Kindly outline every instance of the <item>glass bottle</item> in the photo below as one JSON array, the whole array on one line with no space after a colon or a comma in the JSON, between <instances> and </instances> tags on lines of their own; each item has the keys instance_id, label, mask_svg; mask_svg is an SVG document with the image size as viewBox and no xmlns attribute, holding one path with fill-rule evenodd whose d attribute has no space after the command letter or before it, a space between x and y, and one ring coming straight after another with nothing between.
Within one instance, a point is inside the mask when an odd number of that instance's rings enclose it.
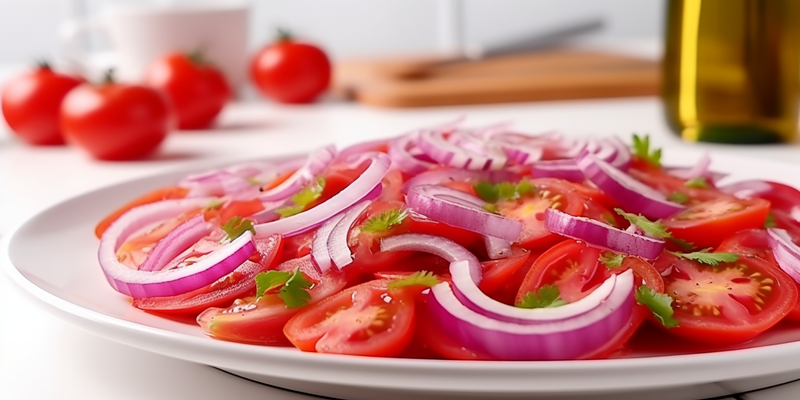
<instances>
[{"instance_id":1,"label":"glass bottle","mask_svg":"<svg viewBox=\"0 0 800 400\"><path fill-rule=\"evenodd\" d=\"M663 97L667 119L672 129L687 141L703 141L733 143L761 143L790 141L795 139L798 115L798 97L800 93L800 0L668 0L665 55L663 62Z\"/></svg>"}]
</instances>

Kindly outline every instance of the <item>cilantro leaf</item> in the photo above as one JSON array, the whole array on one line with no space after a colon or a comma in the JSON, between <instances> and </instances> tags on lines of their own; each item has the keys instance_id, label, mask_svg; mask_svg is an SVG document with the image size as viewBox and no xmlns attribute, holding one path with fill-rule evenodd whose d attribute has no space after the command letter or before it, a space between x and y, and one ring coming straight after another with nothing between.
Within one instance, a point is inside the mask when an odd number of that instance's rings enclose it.
<instances>
[{"instance_id":1,"label":"cilantro leaf","mask_svg":"<svg viewBox=\"0 0 800 400\"><path fill-rule=\"evenodd\" d=\"M667 200L680 204L684 204L689 200L688 196L684 193L680 192L675 192L667 196Z\"/></svg>"},{"instance_id":2,"label":"cilantro leaf","mask_svg":"<svg viewBox=\"0 0 800 400\"><path fill-rule=\"evenodd\" d=\"M304 274L298 269L293 272L277 271L260 272L255 278L256 284L257 297L261 298L265 294L279 288L278 295L284 302L287 308L301 307L307 304L311 298L306 289L310 288L313 284L305 278Z\"/></svg>"},{"instance_id":3,"label":"cilantro leaf","mask_svg":"<svg viewBox=\"0 0 800 400\"><path fill-rule=\"evenodd\" d=\"M669 296L665 294L655 292L648 285L642 285L636 290L635 299L638 303L648 307L655 317L661 322L664 327L669 328L678 327L678 321L673 318L674 311L672 308L673 299Z\"/></svg>"},{"instance_id":4,"label":"cilantro leaf","mask_svg":"<svg viewBox=\"0 0 800 400\"><path fill-rule=\"evenodd\" d=\"M685 250L690 250L695 247L693 244L678 238L674 238L672 235L662 223L661 225L661 220L651 221L644 216L625 212L625 211L619 208L613 210L622 216L632 224L636 225L647 235L654 238L669 240Z\"/></svg>"},{"instance_id":5,"label":"cilantro leaf","mask_svg":"<svg viewBox=\"0 0 800 400\"><path fill-rule=\"evenodd\" d=\"M311 184L300 191L291 197L291 202L294 203L277 209L275 212L279 214L283 219L303 212L307 206L319 198L322 194L325 187L326 181L324 177L320 177Z\"/></svg>"},{"instance_id":6,"label":"cilantro leaf","mask_svg":"<svg viewBox=\"0 0 800 400\"><path fill-rule=\"evenodd\" d=\"M224 240L232 241L239 237L247 231L251 231L252 234L255 235L255 231L253 223L251 220L245 219L239 216L234 216L229 219L221 228L226 234Z\"/></svg>"},{"instance_id":7,"label":"cilantro leaf","mask_svg":"<svg viewBox=\"0 0 800 400\"><path fill-rule=\"evenodd\" d=\"M661 149L650 150L650 139L648 135L641 137L637 134L633 134L633 143L632 150L634 155L642 160L643 160L656 167L661 167L661 161L660 163L662 153Z\"/></svg>"},{"instance_id":8,"label":"cilantro leaf","mask_svg":"<svg viewBox=\"0 0 800 400\"><path fill-rule=\"evenodd\" d=\"M491 213L496 214L498 213L498 210L497 205L489 203L486 204L482 206L482 208L487 211Z\"/></svg>"},{"instance_id":9,"label":"cilantro leaf","mask_svg":"<svg viewBox=\"0 0 800 400\"><path fill-rule=\"evenodd\" d=\"M405 278L392 280L388 285L388 289L398 289L413 286L417 286L432 287L441 282L431 271L418 271Z\"/></svg>"},{"instance_id":10,"label":"cilantro leaf","mask_svg":"<svg viewBox=\"0 0 800 400\"><path fill-rule=\"evenodd\" d=\"M696 261L700 263L709 265L716 266L721 262L733 262L737 261L739 257L737 254L732 253L714 252L716 253L709 252L711 248L701 250L689 253L683 253L668 251L672 254L680 258Z\"/></svg>"},{"instance_id":11,"label":"cilantro leaf","mask_svg":"<svg viewBox=\"0 0 800 400\"><path fill-rule=\"evenodd\" d=\"M216 198L212 198L207 205L203 207L203 211L215 210L221 208L225 203L222 199Z\"/></svg>"},{"instance_id":12,"label":"cilantro leaf","mask_svg":"<svg viewBox=\"0 0 800 400\"><path fill-rule=\"evenodd\" d=\"M407 216L406 210L392 209L370 218L364 222L360 229L366 232L381 232L386 231L397 225L401 224Z\"/></svg>"},{"instance_id":13,"label":"cilantro leaf","mask_svg":"<svg viewBox=\"0 0 800 400\"><path fill-rule=\"evenodd\" d=\"M620 267L625 257L623 254L619 254L609 251L605 251L600 254L598 261L605 265L609 269Z\"/></svg>"},{"instance_id":14,"label":"cilantro leaf","mask_svg":"<svg viewBox=\"0 0 800 400\"><path fill-rule=\"evenodd\" d=\"M602 216L603 220L609 225L613 227L618 228L618 224L616 220L612 215L608 213L604 213Z\"/></svg>"},{"instance_id":15,"label":"cilantro leaf","mask_svg":"<svg viewBox=\"0 0 800 400\"><path fill-rule=\"evenodd\" d=\"M279 292L278 295L284 302L288 308L293 308L305 306L310 301L311 297L307 290L314 285L304 277L304 275L298 268L289 278Z\"/></svg>"},{"instance_id":16,"label":"cilantro leaf","mask_svg":"<svg viewBox=\"0 0 800 400\"><path fill-rule=\"evenodd\" d=\"M271 271L259 273L255 278L256 284L256 296L259 298L268 292L285 285L289 278L292 274L288 272L272 270Z\"/></svg>"},{"instance_id":17,"label":"cilantro leaf","mask_svg":"<svg viewBox=\"0 0 800 400\"><path fill-rule=\"evenodd\" d=\"M684 186L691 188L705 189L709 188L709 185L706 179L706 178L701 176L701 177L694 178L689 180L685 182Z\"/></svg>"},{"instance_id":18,"label":"cilantro leaf","mask_svg":"<svg viewBox=\"0 0 800 400\"><path fill-rule=\"evenodd\" d=\"M530 309L535 308L549 308L558 307L567 304L564 300L560 298L560 293L558 288L554 285L544 285L535 292L534 291L527 293L519 304L517 304L517 307Z\"/></svg>"},{"instance_id":19,"label":"cilantro leaf","mask_svg":"<svg viewBox=\"0 0 800 400\"><path fill-rule=\"evenodd\" d=\"M770 228L775 228L777 227L777 223L775 220L774 216L771 212L769 213L768 213L764 222L763 226L765 229Z\"/></svg>"},{"instance_id":20,"label":"cilantro leaf","mask_svg":"<svg viewBox=\"0 0 800 400\"><path fill-rule=\"evenodd\" d=\"M473 186L479 198L490 203L495 203L500 200L515 200L536 190L535 186L528 179L524 179L516 184L508 182L502 182L494 184L487 182L476 182Z\"/></svg>"}]
</instances>

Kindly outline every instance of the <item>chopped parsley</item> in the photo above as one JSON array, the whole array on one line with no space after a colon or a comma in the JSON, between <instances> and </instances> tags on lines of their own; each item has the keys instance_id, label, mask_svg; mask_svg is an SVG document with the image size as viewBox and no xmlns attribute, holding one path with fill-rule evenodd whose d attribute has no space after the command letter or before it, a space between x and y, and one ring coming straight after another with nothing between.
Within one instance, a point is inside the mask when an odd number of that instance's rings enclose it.
<instances>
[{"instance_id":1,"label":"chopped parsley","mask_svg":"<svg viewBox=\"0 0 800 400\"><path fill-rule=\"evenodd\" d=\"M709 185L706 179L706 178L701 176L701 177L694 178L689 180L685 182L685 186L690 188L705 189L709 188Z\"/></svg>"},{"instance_id":2,"label":"chopped parsley","mask_svg":"<svg viewBox=\"0 0 800 400\"><path fill-rule=\"evenodd\" d=\"M600 254L598 261L605 265L609 269L620 267L625 257L623 254L619 254L609 251L605 251Z\"/></svg>"},{"instance_id":3,"label":"chopped parsley","mask_svg":"<svg viewBox=\"0 0 800 400\"><path fill-rule=\"evenodd\" d=\"M490 203L495 203L500 200L515 200L536 190L535 186L528 179L524 179L516 184L508 182L502 182L494 184L487 182L478 182L473 185L474 188L479 197L483 200Z\"/></svg>"},{"instance_id":4,"label":"chopped parsley","mask_svg":"<svg viewBox=\"0 0 800 400\"><path fill-rule=\"evenodd\" d=\"M738 260L739 256L733 253L713 252L708 252L712 249L708 248L702 250L689 253L683 253L668 251L672 254L680 258L696 261L703 264L715 266L722 262L734 262Z\"/></svg>"},{"instance_id":5,"label":"chopped parsley","mask_svg":"<svg viewBox=\"0 0 800 400\"><path fill-rule=\"evenodd\" d=\"M300 191L291 197L292 204L279 208L276 211L283 219L303 212L308 205L320 198L325 187L326 181L324 177L320 177L311 184Z\"/></svg>"},{"instance_id":6,"label":"chopped parsley","mask_svg":"<svg viewBox=\"0 0 800 400\"><path fill-rule=\"evenodd\" d=\"M661 167L661 157L662 153L661 149L650 150L650 139L648 135L641 137L637 134L633 134L633 141L632 150L634 155L638 158L650 164L655 167Z\"/></svg>"},{"instance_id":7,"label":"chopped parsley","mask_svg":"<svg viewBox=\"0 0 800 400\"><path fill-rule=\"evenodd\" d=\"M667 200L680 204L684 204L689 200L688 196L684 193L680 192L675 192L667 196Z\"/></svg>"},{"instance_id":8,"label":"chopped parsley","mask_svg":"<svg viewBox=\"0 0 800 400\"><path fill-rule=\"evenodd\" d=\"M432 287L441 282L431 271L418 271L404 278L391 281L388 285L388 289L397 289L414 286Z\"/></svg>"},{"instance_id":9,"label":"chopped parsley","mask_svg":"<svg viewBox=\"0 0 800 400\"><path fill-rule=\"evenodd\" d=\"M307 290L314 285L305 278L304 274L298 269L293 272L277 271L260 272L255 278L256 284L257 297L261 297L270 292L278 290L277 294L284 302L287 308L293 308L305 306L310 301L311 297Z\"/></svg>"},{"instance_id":10,"label":"chopped parsley","mask_svg":"<svg viewBox=\"0 0 800 400\"><path fill-rule=\"evenodd\" d=\"M685 250L690 250L695 247L693 244L678 238L674 238L672 235L662 223L661 225L661 220L651 221L639 214L639 215L628 213L618 208L613 210L622 216L632 224L637 226L647 235L654 238L669 240Z\"/></svg>"},{"instance_id":11,"label":"chopped parsley","mask_svg":"<svg viewBox=\"0 0 800 400\"><path fill-rule=\"evenodd\" d=\"M388 230L395 226L399 225L404 221L407 216L406 210L392 209L370 218L366 220L360 228L361 231L370 232L383 232Z\"/></svg>"},{"instance_id":12,"label":"chopped parsley","mask_svg":"<svg viewBox=\"0 0 800 400\"><path fill-rule=\"evenodd\" d=\"M223 240L232 241L239 237L247 231L251 231L252 234L255 235L255 231L253 223L251 220L245 219L239 216L233 216L220 228L227 234Z\"/></svg>"},{"instance_id":13,"label":"chopped parsley","mask_svg":"<svg viewBox=\"0 0 800 400\"><path fill-rule=\"evenodd\" d=\"M771 212L769 213L768 213L764 222L763 226L765 229L770 228L775 228L777 227L777 223L775 220L774 216Z\"/></svg>"},{"instance_id":14,"label":"chopped parsley","mask_svg":"<svg viewBox=\"0 0 800 400\"><path fill-rule=\"evenodd\" d=\"M636 290L635 299L638 303L648 307L654 316L661 322L664 327L669 328L678 327L678 321L673 317L674 311L672 308L673 299L666 294L654 292L648 285L642 285Z\"/></svg>"},{"instance_id":15,"label":"chopped parsley","mask_svg":"<svg viewBox=\"0 0 800 400\"><path fill-rule=\"evenodd\" d=\"M497 214L498 212L498 210L497 205L489 203L486 204L482 206L482 208L487 211L491 213Z\"/></svg>"},{"instance_id":16,"label":"chopped parsley","mask_svg":"<svg viewBox=\"0 0 800 400\"><path fill-rule=\"evenodd\" d=\"M517 307L530 309L537 308L549 308L558 307L567 304L564 300L560 298L560 290L554 285L544 285L537 291L527 293L523 298L520 303L516 305Z\"/></svg>"}]
</instances>

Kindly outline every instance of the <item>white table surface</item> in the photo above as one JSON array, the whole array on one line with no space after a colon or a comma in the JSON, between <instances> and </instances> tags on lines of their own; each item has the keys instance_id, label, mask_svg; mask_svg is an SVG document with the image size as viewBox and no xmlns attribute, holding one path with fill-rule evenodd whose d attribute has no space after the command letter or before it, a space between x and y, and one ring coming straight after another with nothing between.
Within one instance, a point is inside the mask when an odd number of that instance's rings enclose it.
<instances>
[{"instance_id":1,"label":"white table surface","mask_svg":"<svg viewBox=\"0 0 800 400\"><path fill-rule=\"evenodd\" d=\"M657 146L665 146L667 151L679 151L687 146L669 132L663 120L660 105L654 97L628 99L400 110L366 108L350 104L328 103L322 105L285 107L264 103L232 104L225 111L216 129L192 132L176 132L169 137L158 155L149 160L117 163L93 161L77 149L68 147L34 148L16 141L0 122L0 236L35 212L72 196L115 182L201 162L309 151L330 142L341 144L394 135L416 127L443 122L464 114L474 124L511 121L522 130L534 132L557 128L570 135L621 135L627 139L631 132L649 133ZM188 398L197 400L242 399L308 399L312 397L283 391L236 378L215 369L133 349L101 338L72 326L41 310L28 301L4 274L0 274L0 399L165 399ZM693 145L720 151L760 158L800 163L800 147L794 145L743 147L713 145ZM737 399L762 400L800 398L800 383L742 395Z\"/></svg>"}]
</instances>

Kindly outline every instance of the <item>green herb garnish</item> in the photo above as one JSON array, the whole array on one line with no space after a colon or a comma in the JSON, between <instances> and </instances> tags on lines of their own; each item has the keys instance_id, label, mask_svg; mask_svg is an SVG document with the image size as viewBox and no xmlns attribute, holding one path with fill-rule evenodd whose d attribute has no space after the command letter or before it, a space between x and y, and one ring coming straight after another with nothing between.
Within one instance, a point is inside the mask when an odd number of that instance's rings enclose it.
<instances>
[{"instance_id":1,"label":"green herb garnish","mask_svg":"<svg viewBox=\"0 0 800 400\"><path fill-rule=\"evenodd\" d=\"M324 177L320 177L311 184L304 188L294 195L291 198L292 205L288 205L277 209L275 212L279 214L282 218L286 218L298 214L306 209L306 207L320 197L325 187L326 181Z\"/></svg>"},{"instance_id":2,"label":"green herb garnish","mask_svg":"<svg viewBox=\"0 0 800 400\"><path fill-rule=\"evenodd\" d=\"M567 304L564 300L560 298L560 290L554 285L544 285L537 291L533 291L526 294L523 298L520 303L516 305L517 307L530 309L537 308L549 308L558 307Z\"/></svg>"},{"instance_id":3,"label":"green herb garnish","mask_svg":"<svg viewBox=\"0 0 800 400\"><path fill-rule=\"evenodd\" d=\"M665 294L655 292L648 285L642 285L636 290L635 299L638 303L648 307L654 316L661 322L664 327L669 328L678 327L678 321L673 317L674 311L672 308L673 299L669 296Z\"/></svg>"},{"instance_id":4,"label":"green herb garnish","mask_svg":"<svg viewBox=\"0 0 800 400\"><path fill-rule=\"evenodd\" d=\"M655 167L660 167L661 165L660 161L662 153L661 149L650 150L650 139L648 135L641 137L636 134L633 134L633 147L632 145L633 154L640 159L645 161Z\"/></svg>"},{"instance_id":5,"label":"green herb garnish","mask_svg":"<svg viewBox=\"0 0 800 400\"><path fill-rule=\"evenodd\" d=\"M498 210L497 205L489 203L482 205L482 207L483 209L491 213L497 214L498 212Z\"/></svg>"},{"instance_id":6,"label":"green herb garnish","mask_svg":"<svg viewBox=\"0 0 800 400\"><path fill-rule=\"evenodd\" d=\"M314 285L305 278L304 274L298 269L293 272L277 271L271 271L259 273L255 278L256 284L257 297L261 297L268 292L278 289L278 295L284 302L287 308L293 308L305 306L310 301L311 297L307 290Z\"/></svg>"},{"instance_id":7,"label":"green herb garnish","mask_svg":"<svg viewBox=\"0 0 800 400\"><path fill-rule=\"evenodd\" d=\"M680 258L696 261L703 264L715 266L722 262L734 262L738 260L739 256L733 253L714 252L710 252L711 248L701 250L689 253L684 253L669 251L672 254Z\"/></svg>"},{"instance_id":8,"label":"green herb garnish","mask_svg":"<svg viewBox=\"0 0 800 400\"><path fill-rule=\"evenodd\" d=\"M694 245L681 239L675 238L672 235L662 223L660 219L655 221L651 221L639 214L639 215L628 213L616 207L614 210L618 214L622 216L632 224L636 225L647 235L654 238L669 240L685 250L691 250L694 246Z\"/></svg>"},{"instance_id":9,"label":"green herb garnish","mask_svg":"<svg viewBox=\"0 0 800 400\"><path fill-rule=\"evenodd\" d=\"M239 216L234 216L229 219L221 228L226 234L224 240L232 241L241 236L244 232L249 231L255 236L255 231L253 222L251 220L245 219Z\"/></svg>"},{"instance_id":10,"label":"green herb garnish","mask_svg":"<svg viewBox=\"0 0 800 400\"><path fill-rule=\"evenodd\" d=\"M771 212L769 213L768 213L764 222L763 226L765 229L770 228L775 228L777 227L777 223L775 219L773 214Z\"/></svg>"},{"instance_id":11,"label":"green herb garnish","mask_svg":"<svg viewBox=\"0 0 800 400\"><path fill-rule=\"evenodd\" d=\"M679 192L674 192L666 197L668 200L679 204L685 204L689 199L689 198L685 193Z\"/></svg>"},{"instance_id":12,"label":"green herb garnish","mask_svg":"<svg viewBox=\"0 0 800 400\"><path fill-rule=\"evenodd\" d=\"M432 287L441 282L431 271L417 271L407 277L389 282L388 289L397 289L414 286Z\"/></svg>"},{"instance_id":13,"label":"green herb garnish","mask_svg":"<svg viewBox=\"0 0 800 400\"><path fill-rule=\"evenodd\" d=\"M495 203L500 200L515 200L536 190L535 186L528 179L522 179L519 183L501 182L496 184L492 184L488 182L478 182L473 185L474 188L479 197L483 200L490 203Z\"/></svg>"},{"instance_id":14,"label":"green herb garnish","mask_svg":"<svg viewBox=\"0 0 800 400\"><path fill-rule=\"evenodd\" d=\"M690 188L705 189L709 188L709 185L705 177L698 177L689 180L685 182L685 186Z\"/></svg>"},{"instance_id":15,"label":"green herb garnish","mask_svg":"<svg viewBox=\"0 0 800 400\"><path fill-rule=\"evenodd\" d=\"M623 254L619 254L609 251L605 251L600 254L598 261L605 265L609 269L620 267L625 258Z\"/></svg>"},{"instance_id":16,"label":"green herb garnish","mask_svg":"<svg viewBox=\"0 0 800 400\"><path fill-rule=\"evenodd\" d=\"M361 227L360 226L361 231L370 232L383 232L388 230L395 226L399 225L404 221L407 216L406 210L392 209L372 217L365 221Z\"/></svg>"}]
</instances>

